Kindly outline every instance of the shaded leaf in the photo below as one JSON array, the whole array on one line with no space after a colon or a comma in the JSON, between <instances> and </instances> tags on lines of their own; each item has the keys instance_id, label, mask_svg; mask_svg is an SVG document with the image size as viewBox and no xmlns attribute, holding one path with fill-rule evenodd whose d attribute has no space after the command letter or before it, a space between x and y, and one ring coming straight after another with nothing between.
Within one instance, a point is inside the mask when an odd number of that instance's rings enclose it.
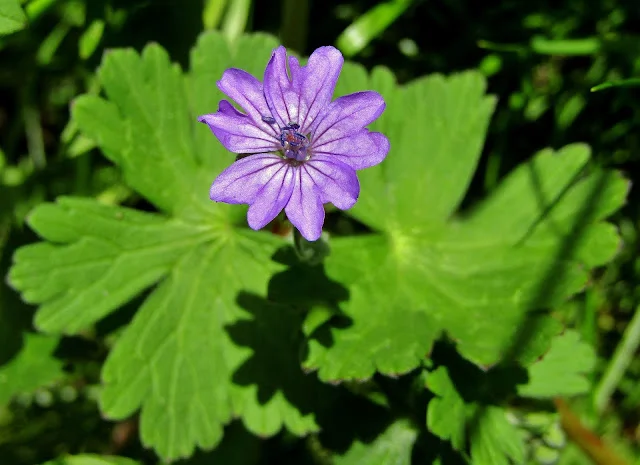
<instances>
[{"instance_id":1,"label":"shaded leaf","mask_svg":"<svg viewBox=\"0 0 640 465\"><path fill-rule=\"evenodd\" d=\"M466 424L467 408L464 401L457 391L453 383L449 377L446 367L442 366L427 375L427 388L437 396L429 402L427 413L427 428L435 435L445 440L449 440L456 451L460 450L464 447L465 441L465 430Z\"/></svg>"},{"instance_id":2,"label":"shaded leaf","mask_svg":"<svg viewBox=\"0 0 640 465\"><path fill-rule=\"evenodd\" d=\"M388 427L388 429L379 436L370 444L364 444L360 442L356 442L343 456L336 456L333 463L336 465L410 465L412 449L417 436L417 431L410 426L407 422L401 421L397 421Z\"/></svg>"},{"instance_id":3,"label":"shaded leaf","mask_svg":"<svg viewBox=\"0 0 640 465\"><path fill-rule=\"evenodd\" d=\"M587 375L593 370L596 360L594 349L588 344L582 341L577 332L569 330L554 339L550 349L540 360L528 367L529 375L529 380L527 384L519 387L518 392L521 396L539 398L563 397L581 394L587 392L591 386Z\"/></svg>"},{"instance_id":4,"label":"shaded leaf","mask_svg":"<svg viewBox=\"0 0 640 465\"><path fill-rule=\"evenodd\" d=\"M471 433L471 460L474 465L508 465L512 463L521 464L525 461L524 435L512 424L508 421L505 410L497 407L487 407L480 410L477 414L477 422Z\"/></svg>"},{"instance_id":5,"label":"shaded leaf","mask_svg":"<svg viewBox=\"0 0 640 465\"><path fill-rule=\"evenodd\" d=\"M22 348L14 358L0 367L0 406L8 403L15 394L26 393L31 393L37 389L59 380L63 377L62 362L53 357L53 352L59 341L57 337L28 334L24 339Z\"/></svg>"}]
</instances>

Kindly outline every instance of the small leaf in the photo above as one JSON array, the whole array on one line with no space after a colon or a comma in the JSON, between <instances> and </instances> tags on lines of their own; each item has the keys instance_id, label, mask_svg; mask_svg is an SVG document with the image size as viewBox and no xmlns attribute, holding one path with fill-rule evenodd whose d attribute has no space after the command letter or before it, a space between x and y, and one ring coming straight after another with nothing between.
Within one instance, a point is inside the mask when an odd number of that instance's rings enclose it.
<instances>
[{"instance_id":1,"label":"small leaf","mask_svg":"<svg viewBox=\"0 0 640 465\"><path fill-rule=\"evenodd\" d=\"M413 2L413 0L391 0L380 3L363 14L342 32L338 38L336 43L338 48L348 57L352 57L358 53L373 40L382 34L384 30L400 17Z\"/></svg>"},{"instance_id":2,"label":"small leaf","mask_svg":"<svg viewBox=\"0 0 640 465\"><path fill-rule=\"evenodd\" d=\"M529 380L527 384L518 388L518 392L520 396L537 398L566 397L586 393L590 388L590 382L586 376L593 370L596 360L595 352L591 346L581 340L577 332L569 330L555 338L548 352L540 360L529 367Z\"/></svg>"},{"instance_id":3,"label":"small leaf","mask_svg":"<svg viewBox=\"0 0 640 465\"><path fill-rule=\"evenodd\" d=\"M410 465L413 446L417 436L417 431L406 422L402 421L397 421L388 427L388 429L375 439L372 443L366 444L358 442L354 443L350 449L342 456L335 456L333 463L336 465Z\"/></svg>"},{"instance_id":4,"label":"small leaf","mask_svg":"<svg viewBox=\"0 0 640 465\"><path fill-rule=\"evenodd\" d=\"M102 38L104 32L105 24L104 20L95 18L83 33L80 38L78 43L79 49L79 55L81 59L85 60L92 56L99 44Z\"/></svg>"},{"instance_id":5,"label":"small leaf","mask_svg":"<svg viewBox=\"0 0 640 465\"><path fill-rule=\"evenodd\" d=\"M103 455L103 456L91 454L84 454L82 455L66 456L47 462L41 465L138 465L139 462L123 457L111 456Z\"/></svg>"},{"instance_id":6,"label":"small leaf","mask_svg":"<svg viewBox=\"0 0 640 465\"><path fill-rule=\"evenodd\" d=\"M61 22L56 24L49 34L41 42L36 55L37 62L41 65L49 65L53 60L55 55L65 38L71 30L71 26L66 22Z\"/></svg>"},{"instance_id":7,"label":"small leaf","mask_svg":"<svg viewBox=\"0 0 640 465\"><path fill-rule=\"evenodd\" d=\"M556 111L556 123L560 129L564 130L572 124L582 111L586 105L586 99L580 94L576 94L571 96L559 105Z\"/></svg>"},{"instance_id":8,"label":"small leaf","mask_svg":"<svg viewBox=\"0 0 640 465\"><path fill-rule=\"evenodd\" d=\"M205 0L202 15L203 25L206 30L212 29L216 29L219 25L222 19L223 15L228 0Z\"/></svg>"},{"instance_id":9,"label":"small leaf","mask_svg":"<svg viewBox=\"0 0 640 465\"><path fill-rule=\"evenodd\" d=\"M0 367L0 406L7 404L15 394L30 393L41 387L49 385L63 378L62 362L54 358L52 354L59 341L57 337L29 334L24 338L23 347L13 359Z\"/></svg>"},{"instance_id":10,"label":"small leaf","mask_svg":"<svg viewBox=\"0 0 640 465\"><path fill-rule=\"evenodd\" d=\"M525 458L524 438L521 432L507 420L506 412L501 408L491 406L480 409L477 413L477 420L471 432L471 457L473 465L495 465L524 464Z\"/></svg>"},{"instance_id":11,"label":"small leaf","mask_svg":"<svg viewBox=\"0 0 640 465\"><path fill-rule=\"evenodd\" d=\"M434 434L442 439L450 441L454 449L461 451L465 444L465 431L467 411L467 407L462 398L458 393L453 383L448 374L446 367L442 366L427 375L427 388L437 396L429 402L427 412L427 427Z\"/></svg>"},{"instance_id":12,"label":"small leaf","mask_svg":"<svg viewBox=\"0 0 640 465\"><path fill-rule=\"evenodd\" d=\"M0 35L6 35L21 30L26 26L27 18L20 5L20 0L0 0Z\"/></svg>"},{"instance_id":13,"label":"small leaf","mask_svg":"<svg viewBox=\"0 0 640 465\"><path fill-rule=\"evenodd\" d=\"M468 442L470 443L471 463L483 465L507 465L511 463L524 463L524 449L523 434L507 420L508 413L503 408L488 404L480 398L483 390L487 390L490 396L494 396L502 389L509 389L509 370L496 369L486 373L479 370L475 373L470 372L468 366L457 367L463 370L459 375L465 380L461 388L466 390L466 395L480 396L472 401L463 399L450 376L447 368L442 366L427 375L427 387L437 396L429 402L427 412L427 427L432 433L441 438L450 441L453 448L464 453Z\"/></svg>"},{"instance_id":14,"label":"small leaf","mask_svg":"<svg viewBox=\"0 0 640 465\"><path fill-rule=\"evenodd\" d=\"M573 56L594 55L598 53L602 46L602 41L596 37L591 37L579 39L550 39L540 36L536 36L532 38L530 45L532 51L539 54L562 56Z\"/></svg>"}]
</instances>

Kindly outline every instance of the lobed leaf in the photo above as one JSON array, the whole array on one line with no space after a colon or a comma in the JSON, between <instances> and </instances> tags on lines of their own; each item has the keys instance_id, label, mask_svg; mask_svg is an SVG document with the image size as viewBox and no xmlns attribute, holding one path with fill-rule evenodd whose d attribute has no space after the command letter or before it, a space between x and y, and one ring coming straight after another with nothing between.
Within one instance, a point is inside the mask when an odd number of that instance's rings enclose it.
<instances>
[{"instance_id":1,"label":"lobed leaf","mask_svg":"<svg viewBox=\"0 0 640 465\"><path fill-rule=\"evenodd\" d=\"M442 366L427 375L427 388L437 396L429 402L426 420L427 428L434 434L442 439L450 441L454 449L461 450L465 447L465 432L467 412L467 407L464 401L457 391L448 374L446 367Z\"/></svg>"},{"instance_id":2,"label":"lobed leaf","mask_svg":"<svg viewBox=\"0 0 640 465\"><path fill-rule=\"evenodd\" d=\"M386 430L371 443L367 444L356 442L352 446L343 456L334 457L334 465L410 465L413 445L417 437L417 431L406 422L402 421L397 421L389 426Z\"/></svg>"},{"instance_id":3,"label":"lobed leaf","mask_svg":"<svg viewBox=\"0 0 640 465\"><path fill-rule=\"evenodd\" d=\"M55 203L38 206L28 221L44 241L21 248L15 255L9 279L27 301L40 305L36 318L37 327L51 333L76 333L91 326L137 295L148 292L143 304L117 341L104 366L100 405L107 418L126 418L141 408L141 441L167 460L190 456L196 447L211 448L221 441L224 424L239 416L249 431L259 435L273 435L284 427L298 436L317 430L314 404L306 401L303 394L319 388L315 376L302 373L296 355L301 317L288 319L295 327L280 324L270 315L280 315L281 309L262 302L254 309L242 295L265 295L270 276L281 267L270 258L284 242L276 236L246 230L243 208L211 203L207 194L212 179L234 157L215 141L207 127L196 122L198 114L215 111L221 96L214 83L228 66L237 66L255 72L264 67L276 42L263 35L243 37L231 48L219 33L204 34L193 51L191 71L185 75L158 45L149 45L140 55L132 50L114 50L106 54L98 74L107 97L82 96L73 103L73 118L84 135L95 141L107 157L120 168L127 184L154 205L160 213L146 213L122 207L102 205L91 199L61 198ZM284 357L274 365L266 393L264 363L255 363L270 348L295 357ZM257 329L266 324L270 331L265 335Z\"/></svg>"},{"instance_id":4,"label":"lobed leaf","mask_svg":"<svg viewBox=\"0 0 640 465\"><path fill-rule=\"evenodd\" d=\"M596 359L595 351L590 345L580 340L579 334L574 331L567 331L553 339L550 350L540 360L528 367L529 375L528 384L518 387L518 394L524 397L541 398L564 397L582 394L588 391L590 387L590 382L586 376L594 370Z\"/></svg>"},{"instance_id":5,"label":"lobed leaf","mask_svg":"<svg viewBox=\"0 0 640 465\"><path fill-rule=\"evenodd\" d=\"M525 360L528 340L536 336L524 326L531 312L555 306L586 286L590 268L611 261L621 243L614 226L601 221L623 204L629 184L616 172L584 172L591 153L585 144L574 144L555 152L545 149L510 173L491 195L460 212L459 207L477 164L493 107L493 99L484 95L484 79L478 72L467 72L449 77L431 76L398 88L387 70L375 70L369 78L360 67L347 67L339 83L339 94L371 87L384 95L388 110L371 126L389 136L392 150L383 164L361 172L362 198L350 213L374 230L373 234L334 239L325 265L328 277L347 286L351 297L339 307L351 325L347 328L330 327L333 344L328 346L311 337L305 368L318 369L321 380L363 379L372 376L375 371L393 375L414 369L430 353L432 342L443 332L457 342L459 351L472 362L485 366L507 359ZM548 342L554 332L546 333Z\"/></svg>"},{"instance_id":6,"label":"lobed leaf","mask_svg":"<svg viewBox=\"0 0 640 465\"><path fill-rule=\"evenodd\" d=\"M59 341L57 337L29 334L24 339L23 346L16 356L6 364L0 366L0 407L6 404L16 395L22 393L30 393L41 387L51 384L61 379L64 375L62 368L62 362L53 357L53 352Z\"/></svg>"},{"instance_id":7,"label":"lobed leaf","mask_svg":"<svg viewBox=\"0 0 640 465\"><path fill-rule=\"evenodd\" d=\"M399 87L389 71L376 68L369 77L361 67L346 64L335 95L371 88L384 94L388 110L371 128L387 134L393 147L385 163L361 172L362 197L350 213L373 233L333 239L321 276L346 287L330 297L339 301L315 322L259 297L277 289L283 266L270 260L284 242L275 236L245 230L244 208L213 203L206 197L211 180L233 159L195 116L215 111L222 95L214 83L232 65L259 76L277 42L264 35L242 37L230 47L220 33L204 33L191 55L191 70L184 74L159 45L150 45L140 54L128 49L106 53L98 74L107 97L82 96L73 104L73 117L84 136L93 140L122 173L127 184L159 211L149 214L88 199L66 198L37 207L28 222L44 241L18 250L8 279L27 301L39 305L36 326L52 334L77 333L92 325L138 295L149 293L130 324L123 332L104 365L101 407L108 418L126 418L141 409L141 440L168 460L191 455L195 447L212 448L221 441L224 426L237 416L256 435L272 435L284 427L297 436L318 430L315 415L328 392L312 375L302 373L297 357L303 324L309 336L303 367L330 381L370 378L376 371L394 376L418 368L430 353L433 342L445 332L465 358L484 367L504 360L530 364L531 385L520 392L547 395L539 387L574 341L558 338L547 357L533 364L559 331L544 312L585 287L592 267L608 262L620 246L617 230L603 220L623 203L629 185L618 173L588 171L589 148L581 144L541 152L507 176L496 191L460 210L479 159L495 99L485 95L486 82L478 72L430 76ZM523 460L522 439L499 407L478 408L478 428L470 436L473 462L497 464ZM427 381L437 397L430 402L427 423L434 433L461 448L460 420L466 408L443 368L430 374ZM368 447L357 443L338 463L408 463L417 432L399 421ZM571 377L572 390L585 369L585 362ZM311 297L323 305L327 297L310 288ZM334 312L349 324L332 325ZM449 419L440 417L448 408L457 413ZM302 291L288 291L292 300Z\"/></svg>"},{"instance_id":8,"label":"lobed leaf","mask_svg":"<svg viewBox=\"0 0 640 465\"><path fill-rule=\"evenodd\" d=\"M525 456L524 434L509 419L509 413L503 408L487 404L479 399L475 401L463 399L450 376L449 370L445 366L441 366L427 374L426 382L428 389L436 395L429 403L427 409L427 427L429 431L442 439L449 441L454 449L464 453L468 443L470 447L471 463L483 465L508 465L512 463L524 464ZM500 373L494 373L492 384L508 381L500 378ZM471 390L476 395L482 390L482 386L476 386ZM481 380L471 376L467 382L476 383ZM490 391L497 392L494 386Z\"/></svg>"}]
</instances>

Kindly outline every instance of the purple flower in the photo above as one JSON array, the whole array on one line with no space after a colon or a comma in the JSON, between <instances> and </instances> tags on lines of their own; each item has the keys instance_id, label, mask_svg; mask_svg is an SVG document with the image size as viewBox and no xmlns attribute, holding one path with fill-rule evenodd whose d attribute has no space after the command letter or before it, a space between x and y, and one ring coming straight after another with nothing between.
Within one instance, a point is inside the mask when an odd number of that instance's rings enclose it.
<instances>
[{"instance_id":1,"label":"purple flower","mask_svg":"<svg viewBox=\"0 0 640 465\"><path fill-rule=\"evenodd\" d=\"M209 191L212 200L235 204L249 204L247 219L250 228L262 229L284 209L289 220L307 240L314 241L320 237L325 215L323 204L330 203L343 210L351 208L357 200L360 189L356 170L376 165L384 159L389 149L388 139L380 133L370 131L365 127L379 117L385 108L384 100L377 92L367 91L347 95L332 101L332 96L344 59L337 49L329 46L316 49L310 57L306 66L301 67L296 57L287 57L285 48L281 46L274 51L265 71L263 83L245 71L233 68L226 70L217 86L245 111L241 113L226 100L221 100L217 113L200 116L197 121L206 123L224 146L233 153L251 154L236 161L216 178Z\"/></svg>"}]
</instances>

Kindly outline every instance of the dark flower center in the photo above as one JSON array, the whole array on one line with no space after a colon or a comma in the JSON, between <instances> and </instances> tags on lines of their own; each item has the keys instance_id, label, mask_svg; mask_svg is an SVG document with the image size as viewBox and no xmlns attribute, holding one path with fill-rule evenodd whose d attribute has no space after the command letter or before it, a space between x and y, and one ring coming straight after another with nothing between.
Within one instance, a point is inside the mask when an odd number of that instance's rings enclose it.
<instances>
[{"instance_id":1,"label":"dark flower center","mask_svg":"<svg viewBox=\"0 0 640 465\"><path fill-rule=\"evenodd\" d=\"M283 153L286 158L293 161L300 162L306 161L309 157L307 150L309 143L308 138L299 132L300 125L296 123L290 122L285 126L279 128L281 132L279 138ZM274 118L263 115L262 120L268 124L275 125L276 122Z\"/></svg>"},{"instance_id":2,"label":"dark flower center","mask_svg":"<svg viewBox=\"0 0 640 465\"><path fill-rule=\"evenodd\" d=\"M298 132L299 124L291 123L287 126L281 128L280 140L285 157L297 161L305 161L307 158L307 149L309 142L307 138Z\"/></svg>"}]
</instances>

